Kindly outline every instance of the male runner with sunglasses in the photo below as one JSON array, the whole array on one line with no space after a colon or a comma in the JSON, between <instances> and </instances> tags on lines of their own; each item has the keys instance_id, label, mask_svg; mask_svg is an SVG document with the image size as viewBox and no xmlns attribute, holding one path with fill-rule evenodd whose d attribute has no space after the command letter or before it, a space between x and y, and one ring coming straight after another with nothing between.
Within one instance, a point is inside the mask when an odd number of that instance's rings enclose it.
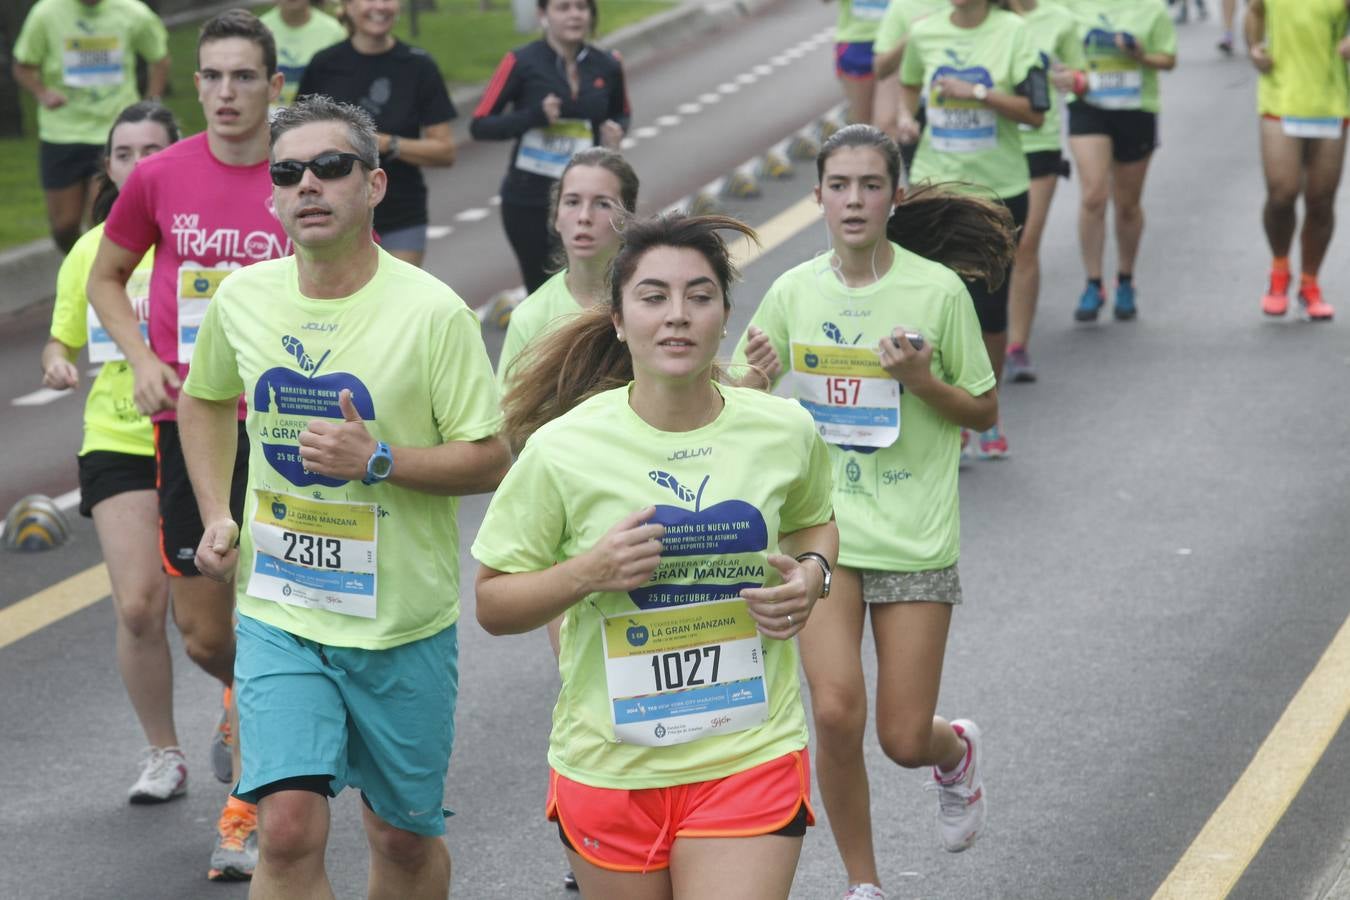
<instances>
[{"instance_id":1,"label":"male runner with sunglasses","mask_svg":"<svg viewBox=\"0 0 1350 900\"><path fill-rule=\"evenodd\" d=\"M228 688L232 685L235 653L233 593L228 586L202 577L193 559L203 531L185 464L176 415L178 389L192 359L198 330L216 287L230 270L290 254L290 242L273 209L268 169L268 106L277 100L283 83L272 35L252 14L234 9L205 22L200 33L194 79L207 121L205 133L181 141L137 167L126 183L108 219L87 288L92 306L135 370L135 405L154 418L163 566L172 579L173 613L189 657ZM220 817L208 875L213 881L250 878L257 856L255 807L231 797ZM125 287L140 258L153 246L155 251L150 291L149 349L143 342ZM241 511L247 471L246 437L241 420L230 437L240 447L230 500L235 512ZM238 774L238 741L234 741L234 762L216 771L225 781ZM243 419L243 403L238 404L237 418Z\"/></svg>"},{"instance_id":2,"label":"male runner with sunglasses","mask_svg":"<svg viewBox=\"0 0 1350 900\"><path fill-rule=\"evenodd\" d=\"M265 897L332 897L324 867L330 797L347 785L361 790L370 857L371 897L446 897L451 879L442 804L457 695L458 539L456 512L460 495L494 490L509 465L494 378L475 314L437 278L377 247L372 238L373 211L387 189L373 121L359 108L314 94L275 114L271 127L274 207L294 243L296 255L244 268L225 279L208 310L179 406L184 447L206 528L196 558L204 574L235 582L238 605L237 698L242 728L243 768L236 795L258 802L261 851L252 890ZM248 398L248 493L242 519L229 506L236 396Z\"/></svg>"}]
</instances>

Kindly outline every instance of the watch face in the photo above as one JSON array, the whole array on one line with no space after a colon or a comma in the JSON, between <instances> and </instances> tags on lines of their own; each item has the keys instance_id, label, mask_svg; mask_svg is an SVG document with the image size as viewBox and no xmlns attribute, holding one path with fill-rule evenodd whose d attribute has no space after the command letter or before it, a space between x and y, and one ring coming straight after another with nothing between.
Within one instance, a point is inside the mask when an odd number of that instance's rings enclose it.
<instances>
[{"instance_id":1,"label":"watch face","mask_svg":"<svg viewBox=\"0 0 1350 900\"><path fill-rule=\"evenodd\" d=\"M392 469L393 461L389 456L379 455L374 458L370 464L371 474L377 478L387 478Z\"/></svg>"}]
</instances>

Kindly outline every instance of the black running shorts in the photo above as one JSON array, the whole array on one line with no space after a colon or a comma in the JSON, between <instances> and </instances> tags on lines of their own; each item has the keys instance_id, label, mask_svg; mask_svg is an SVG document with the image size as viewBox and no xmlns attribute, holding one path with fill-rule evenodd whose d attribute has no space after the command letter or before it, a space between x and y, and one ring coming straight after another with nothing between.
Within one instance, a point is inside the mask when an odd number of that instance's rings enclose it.
<instances>
[{"instance_id":1,"label":"black running shorts","mask_svg":"<svg viewBox=\"0 0 1350 900\"><path fill-rule=\"evenodd\" d=\"M39 165L41 186L45 190L59 190L88 180L99 172L104 148L99 144L54 143L39 142Z\"/></svg>"},{"instance_id":2,"label":"black running shorts","mask_svg":"<svg viewBox=\"0 0 1350 900\"><path fill-rule=\"evenodd\" d=\"M1008 307L1012 266L1010 266L1000 287L991 291L983 278L967 283L983 334L1000 334L1006 332L1008 325ZM999 200L1010 210L1020 241L1020 232L1028 217L1029 199L1027 192L1016 196Z\"/></svg>"},{"instance_id":3,"label":"black running shorts","mask_svg":"<svg viewBox=\"0 0 1350 900\"><path fill-rule=\"evenodd\" d=\"M204 532L204 527L188 475L176 421L155 423L155 438L160 519L160 548L164 570L171 576L196 576L201 574L195 565L195 554ZM242 523L244 499L247 485L249 446L244 423L238 422L237 447L230 497L230 511L236 522Z\"/></svg>"},{"instance_id":4,"label":"black running shorts","mask_svg":"<svg viewBox=\"0 0 1350 900\"><path fill-rule=\"evenodd\" d=\"M142 490L153 491L156 487L156 469L154 456L95 450L78 457L78 467L80 494L79 512L82 516L92 517L92 508L102 501L122 493Z\"/></svg>"},{"instance_id":5,"label":"black running shorts","mask_svg":"<svg viewBox=\"0 0 1350 900\"><path fill-rule=\"evenodd\" d=\"M1157 114L1140 110L1107 110L1079 101L1069 103L1069 136L1081 136L1102 135L1111 139L1113 160L1119 163L1131 163L1146 159L1158 147L1157 128Z\"/></svg>"}]
</instances>

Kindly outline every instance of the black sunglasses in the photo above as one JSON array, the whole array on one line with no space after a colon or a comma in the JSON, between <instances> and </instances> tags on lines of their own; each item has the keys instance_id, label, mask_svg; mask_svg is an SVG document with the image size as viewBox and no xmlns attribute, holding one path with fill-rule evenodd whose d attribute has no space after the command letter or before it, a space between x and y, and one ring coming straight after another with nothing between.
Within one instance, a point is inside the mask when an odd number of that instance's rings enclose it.
<instances>
[{"instance_id":1,"label":"black sunglasses","mask_svg":"<svg viewBox=\"0 0 1350 900\"><path fill-rule=\"evenodd\" d=\"M308 161L283 160L272 163L269 167L270 178L275 186L294 186L300 182L306 169L312 170L319 179L330 180L348 176L357 162L369 168L369 164L357 154L344 152L325 152Z\"/></svg>"}]
</instances>

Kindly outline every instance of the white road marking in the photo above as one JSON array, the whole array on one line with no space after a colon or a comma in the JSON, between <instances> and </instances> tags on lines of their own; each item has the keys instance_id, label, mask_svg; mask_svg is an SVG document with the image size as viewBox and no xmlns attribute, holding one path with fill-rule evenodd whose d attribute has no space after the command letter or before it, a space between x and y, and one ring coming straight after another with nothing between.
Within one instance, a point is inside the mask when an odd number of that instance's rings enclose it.
<instances>
[{"instance_id":1,"label":"white road marking","mask_svg":"<svg viewBox=\"0 0 1350 900\"><path fill-rule=\"evenodd\" d=\"M660 132L660 128L653 126L644 126L634 130L633 135L639 139L648 139L656 137Z\"/></svg>"},{"instance_id":2,"label":"white road marking","mask_svg":"<svg viewBox=\"0 0 1350 900\"><path fill-rule=\"evenodd\" d=\"M752 69L753 73L761 77L770 75L773 71L773 66L766 64L759 64Z\"/></svg>"},{"instance_id":3,"label":"white road marking","mask_svg":"<svg viewBox=\"0 0 1350 900\"><path fill-rule=\"evenodd\" d=\"M739 85L733 82L728 82L722 84L717 87L718 92L728 95L733 94L739 91L740 87Z\"/></svg>"},{"instance_id":4,"label":"white road marking","mask_svg":"<svg viewBox=\"0 0 1350 900\"><path fill-rule=\"evenodd\" d=\"M699 103L693 102L689 102L680 105L676 110L682 115L695 115L702 111L702 107Z\"/></svg>"},{"instance_id":5,"label":"white road marking","mask_svg":"<svg viewBox=\"0 0 1350 900\"><path fill-rule=\"evenodd\" d=\"M490 210L485 208L470 208L462 211L455 216L455 220L461 222L473 222L480 221L486 218L490 215Z\"/></svg>"},{"instance_id":6,"label":"white road marking","mask_svg":"<svg viewBox=\"0 0 1350 900\"><path fill-rule=\"evenodd\" d=\"M14 406L34 406L45 405L63 397L73 395L73 391L58 391L47 388L42 388L36 391L14 398L10 404Z\"/></svg>"},{"instance_id":7,"label":"white road marking","mask_svg":"<svg viewBox=\"0 0 1350 900\"><path fill-rule=\"evenodd\" d=\"M697 98L699 103L706 105L710 105L720 102L721 95L717 93L704 93Z\"/></svg>"},{"instance_id":8,"label":"white road marking","mask_svg":"<svg viewBox=\"0 0 1350 900\"><path fill-rule=\"evenodd\" d=\"M805 55L807 51L799 47L792 47L782 54L792 60L796 60Z\"/></svg>"},{"instance_id":9,"label":"white road marking","mask_svg":"<svg viewBox=\"0 0 1350 900\"><path fill-rule=\"evenodd\" d=\"M453 232L453 226L448 226L439 225L435 226L428 226L427 231L427 238L430 240L437 240L445 238Z\"/></svg>"},{"instance_id":10,"label":"white road marking","mask_svg":"<svg viewBox=\"0 0 1350 900\"><path fill-rule=\"evenodd\" d=\"M759 76L751 72L746 72L736 76L736 82L743 85L751 85L758 81Z\"/></svg>"},{"instance_id":11,"label":"white road marking","mask_svg":"<svg viewBox=\"0 0 1350 900\"><path fill-rule=\"evenodd\" d=\"M682 120L678 115L668 115L659 116L655 121L656 125L663 128L668 128L676 126L680 124Z\"/></svg>"},{"instance_id":12,"label":"white road marking","mask_svg":"<svg viewBox=\"0 0 1350 900\"><path fill-rule=\"evenodd\" d=\"M495 195L489 199L489 206L496 207L500 207L501 203L501 199L500 195Z\"/></svg>"},{"instance_id":13,"label":"white road marking","mask_svg":"<svg viewBox=\"0 0 1350 900\"><path fill-rule=\"evenodd\" d=\"M774 57L770 61L770 63L775 66L783 66L787 65L793 61L793 58L786 53L782 53Z\"/></svg>"},{"instance_id":14,"label":"white road marking","mask_svg":"<svg viewBox=\"0 0 1350 900\"><path fill-rule=\"evenodd\" d=\"M620 146L624 150L629 150L638 145L638 142L634 137L626 137L622 139Z\"/></svg>"}]
</instances>

